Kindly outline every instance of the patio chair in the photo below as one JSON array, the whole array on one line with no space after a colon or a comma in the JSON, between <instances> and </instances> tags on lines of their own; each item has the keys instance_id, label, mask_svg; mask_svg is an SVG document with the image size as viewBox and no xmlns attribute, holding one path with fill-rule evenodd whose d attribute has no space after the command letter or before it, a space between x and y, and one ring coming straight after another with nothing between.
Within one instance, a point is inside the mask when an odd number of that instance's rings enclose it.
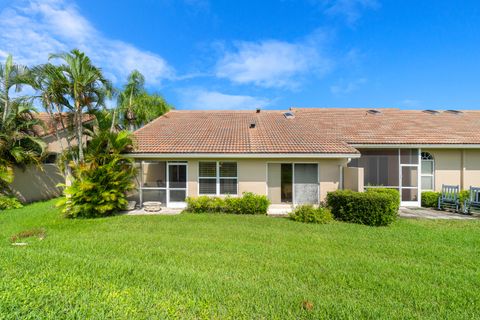
<instances>
[{"instance_id":1,"label":"patio chair","mask_svg":"<svg viewBox=\"0 0 480 320\"><path fill-rule=\"evenodd\" d=\"M471 214L473 209L474 210L480 210L480 187L473 187L471 186L469 190L469 195L468 199L465 199L463 208L465 214Z\"/></svg>"},{"instance_id":2,"label":"patio chair","mask_svg":"<svg viewBox=\"0 0 480 320\"><path fill-rule=\"evenodd\" d=\"M460 200L459 196L460 188L457 184L457 186L449 185L442 185L442 190L438 200L438 209L443 211L446 207L447 208L455 209L455 212L459 213L460 205Z\"/></svg>"}]
</instances>

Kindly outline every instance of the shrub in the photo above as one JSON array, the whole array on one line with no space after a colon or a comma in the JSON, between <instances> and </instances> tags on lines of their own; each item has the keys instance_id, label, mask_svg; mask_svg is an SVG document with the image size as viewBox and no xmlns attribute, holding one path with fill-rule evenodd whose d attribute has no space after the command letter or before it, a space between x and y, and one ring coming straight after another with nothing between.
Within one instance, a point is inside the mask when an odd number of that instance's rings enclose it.
<instances>
[{"instance_id":1,"label":"shrub","mask_svg":"<svg viewBox=\"0 0 480 320\"><path fill-rule=\"evenodd\" d=\"M396 211L398 212L400 205L400 201L401 201L399 192L397 189L383 188L371 188L366 190L368 191L366 192L372 192L377 193L390 195L393 199L395 204L396 204Z\"/></svg>"},{"instance_id":2,"label":"shrub","mask_svg":"<svg viewBox=\"0 0 480 320\"><path fill-rule=\"evenodd\" d=\"M8 196L0 195L0 210L13 209L15 209L23 207L23 206L20 201L16 198L12 196Z\"/></svg>"},{"instance_id":3,"label":"shrub","mask_svg":"<svg viewBox=\"0 0 480 320\"><path fill-rule=\"evenodd\" d=\"M385 226L391 224L397 217L399 205L399 196L398 191L393 192L386 189L378 189L365 192L356 192L348 190L340 190L327 193L327 205L331 208L333 216L338 220L374 226Z\"/></svg>"},{"instance_id":4,"label":"shrub","mask_svg":"<svg viewBox=\"0 0 480 320\"><path fill-rule=\"evenodd\" d=\"M194 198L189 197L186 199L187 205L186 211L194 213L219 213L242 214L266 214L270 203L266 196L256 195L247 191L240 197L227 197L224 199L217 197L202 196Z\"/></svg>"},{"instance_id":5,"label":"shrub","mask_svg":"<svg viewBox=\"0 0 480 320\"><path fill-rule=\"evenodd\" d=\"M293 210L289 215L289 219L299 222L310 223L325 224L330 222L333 220L333 216L329 209L324 207L320 207L316 208L311 205L300 205Z\"/></svg>"},{"instance_id":6,"label":"shrub","mask_svg":"<svg viewBox=\"0 0 480 320\"><path fill-rule=\"evenodd\" d=\"M459 200L462 205L466 199L467 200L468 200L470 196L470 190L462 190L461 192L460 190L459 196Z\"/></svg>"},{"instance_id":7,"label":"shrub","mask_svg":"<svg viewBox=\"0 0 480 320\"><path fill-rule=\"evenodd\" d=\"M225 202L223 199L216 197L204 196L200 196L195 198L189 197L186 198L187 206L186 211L194 213L204 213L223 212L225 208Z\"/></svg>"},{"instance_id":8,"label":"shrub","mask_svg":"<svg viewBox=\"0 0 480 320\"><path fill-rule=\"evenodd\" d=\"M440 192L429 191L425 191L421 193L421 205L422 207L426 207L433 208L438 206L438 199L440 196Z\"/></svg>"},{"instance_id":9,"label":"shrub","mask_svg":"<svg viewBox=\"0 0 480 320\"><path fill-rule=\"evenodd\" d=\"M268 209L270 202L266 196L262 195L257 195L253 193L249 192L245 192L241 197L237 198L231 197L227 197L225 200L225 210L227 213L238 214L267 214Z\"/></svg>"},{"instance_id":10,"label":"shrub","mask_svg":"<svg viewBox=\"0 0 480 320\"><path fill-rule=\"evenodd\" d=\"M136 171L133 165L133 161L125 158L119 155L104 155L101 163L93 162L86 163L73 167L73 173L74 179L71 185L66 187L64 191L65 197L60 200L57 205L63 209L63 213L68 217L74 218L79 217L89 218L100 217L111 215L120 210L125 209L128 203L126 195L127 192L135 189L134 179Z\"/></svg>"}]
</instances>

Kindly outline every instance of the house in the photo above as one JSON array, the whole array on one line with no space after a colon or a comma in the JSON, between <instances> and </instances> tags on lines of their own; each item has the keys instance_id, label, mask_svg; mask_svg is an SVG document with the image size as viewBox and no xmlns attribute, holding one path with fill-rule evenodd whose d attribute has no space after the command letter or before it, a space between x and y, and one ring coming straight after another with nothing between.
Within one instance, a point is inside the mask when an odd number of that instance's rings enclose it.
<instances>
[{"instance_id":1,"label":"house","mask_svg":"<svg viewBox=\"0 0 480 320\"><path fill-rule=\"evenodd\" d=\"M66 181L56 164L57 156L64 150L68 148L67 140L72 134L68 128L71 121L72 115L68 113L62 113L62 118L56 113L53 120L51 115L45 112L40 112L33 115L43 122L44 126L33 127L36 133L46 144L46 154L41 168L34 166L30 166L26 168L14 168L14 180L11 187L18 199L24 202L30 202L49 199L62 195L62 189L56 185ZM84 114L83 123L91 123L94 119L94 115ZM72 140L70 144L75 145L75 140Z\"/></svg>"},{"instance_id":2,"label":"house","mask_svg":"<svg viewBox=\"0 0 480 320\"><path fill-rule=\"evenodd\" d=\"M327 192L339 189L349 189L361 191L365 188L387 187L399 190L403 206L420 206L421 191L441 189L442 184L460 185L461 189L468 189L470 185L480 186L480 111L373 109L351 109L293 108L287 111L171 111L135 132L136 149L129 155L135 159L140 172L137 178L139 192L133 197L138 201L160 201L168 207L183 207L187 196L212 195L239 195L247 191L265 195L276 205L286 204L319 203L325 199Z\"/></svg>"}]
</instances>

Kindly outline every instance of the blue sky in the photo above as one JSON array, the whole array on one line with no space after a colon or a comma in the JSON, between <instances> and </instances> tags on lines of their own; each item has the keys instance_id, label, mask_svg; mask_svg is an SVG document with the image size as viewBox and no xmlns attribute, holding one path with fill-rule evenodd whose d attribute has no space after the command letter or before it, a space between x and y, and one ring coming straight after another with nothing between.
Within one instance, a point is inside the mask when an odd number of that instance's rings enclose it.
<instances>
[{"instance_id":1,"label":"blue sky","mask_svg":"<svg viewBox=\"0 0 480 320\"><path fill-rule=\"evenodd\" d=\"M87 52L117 86L121 86L131 69L138 69L146 76L149 89L162 94L179 109L251 109L255 108L284 109L292 106L305 107L395 107L420 109L433 108L480 109L480 1L310 0L257 1L169 0L104 1L92 0L50 0L12 1L0 0L0 58L11 52L17 61L28 64L45 63L48 53L69 50L76 47Z\"/></svg>"}]
</instances>

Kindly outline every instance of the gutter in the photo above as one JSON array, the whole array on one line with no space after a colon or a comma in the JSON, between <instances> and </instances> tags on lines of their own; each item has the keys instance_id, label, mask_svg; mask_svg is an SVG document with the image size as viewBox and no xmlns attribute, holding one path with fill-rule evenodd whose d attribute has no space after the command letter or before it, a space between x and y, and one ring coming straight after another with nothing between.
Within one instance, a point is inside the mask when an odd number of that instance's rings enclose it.
<instances>
[{"instance_id":1,"label":"gutter","mask_svg":"<svg viewBox=\"0 0 480 320\"><path fill-rule=\"evenodd\" d=\"M191 159L205 158L236 159L248 159L271 158L303 158L307 159L316 158L328 159L347 158L360 158L360 153L129 153L124 155L127 157L132 158L155 159L161 158L163 159L167 158L172 159L172 158Z\"/></svg>"}]
</instances>

